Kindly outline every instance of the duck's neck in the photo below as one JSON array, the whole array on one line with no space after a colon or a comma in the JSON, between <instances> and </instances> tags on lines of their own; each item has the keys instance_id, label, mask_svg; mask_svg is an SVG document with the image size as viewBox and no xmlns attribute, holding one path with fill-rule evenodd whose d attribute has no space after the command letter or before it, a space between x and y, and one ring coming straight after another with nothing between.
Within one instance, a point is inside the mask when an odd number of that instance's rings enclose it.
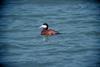
<instances>
[{"instance_id":1,"label":"duck's neck","mask_svg":"<svg viewBox=\"0 0 100 67\"><path fill-rule=\"evenodd\" d=\"M43 28L43 30L48 30L48 26L47 28Z\"/></svg>"}]
</instances>

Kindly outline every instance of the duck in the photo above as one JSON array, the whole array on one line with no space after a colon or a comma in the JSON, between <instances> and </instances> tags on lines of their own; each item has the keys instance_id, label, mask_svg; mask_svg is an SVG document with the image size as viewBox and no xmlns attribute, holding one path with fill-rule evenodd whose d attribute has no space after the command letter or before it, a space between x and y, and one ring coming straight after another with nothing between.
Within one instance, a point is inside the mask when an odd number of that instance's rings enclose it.
<instances>
[{"instance_id":1,"label":"duck","mask_svg":"<svg viewBox=\"0 0 100 67\"><path fill-rule=\"evenodd\" d=\"M41 35L50 36L54 35L59 34L59 32L52 29L49 29L49 25L46 23L44 23L39 27L42 28Z\"/></svg>"}]
</instances>

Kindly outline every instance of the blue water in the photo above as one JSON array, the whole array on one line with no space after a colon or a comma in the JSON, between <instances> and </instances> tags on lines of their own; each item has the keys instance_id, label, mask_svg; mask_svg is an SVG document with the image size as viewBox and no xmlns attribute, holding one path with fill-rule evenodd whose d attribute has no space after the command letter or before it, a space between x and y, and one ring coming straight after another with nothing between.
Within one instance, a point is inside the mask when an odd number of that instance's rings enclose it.
<instances>
[{"instance_id":1,"label":"blue water","mask_svg":"<svg viewBox=\"0 0 100 67\"><path fill-rule=\"evenodd\" d=\"M80 0L59 0L61 1L55 0L42 0L44 1L38 0L6 0L0 11L0 63L2 66L9 67L99 67L100 63L100 52L99 54L100 46L100 40L99 42L100 36L100 14L99 12L100 8L100 4L97 3L92 1ZM48 41L47 42L43 41L43 39L41 35L40 36L41 29L39 28L43 23L47 23L51 26L49 27L52 28L62 33L62 34L57 35L49 37Z\"/></svg>"}]
</instances>

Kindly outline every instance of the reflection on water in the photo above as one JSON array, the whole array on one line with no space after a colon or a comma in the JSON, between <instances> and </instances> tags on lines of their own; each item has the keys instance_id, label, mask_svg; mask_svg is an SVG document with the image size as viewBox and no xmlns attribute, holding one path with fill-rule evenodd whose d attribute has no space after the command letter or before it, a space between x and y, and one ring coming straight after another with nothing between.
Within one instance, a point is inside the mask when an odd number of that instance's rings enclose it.
<instances>
[{"instance_id":1,"label":"reflection on water","mask_svg":"<svg viewBox=\"0 0 100 67\"><path fill-rule=\"evenodd\" d=\"M63 0L59 1L55 0L49 0L51 1L46 0L42 1L38 0L35 1L31 0L8 0L10 1L5 1L4 5L5 4L0 12L0 64L1 64L6 67L74 67L99 67L99 59L100 59L99 55L100 55L98 51L100 50L100 43L99 38L100 40L100 32L99 30L100 26L99 22L100 22L99 16L100 18L99 9L100 5L97 3L90 1L84 1L80 0L74 1L69 0L67 1ZM62 33L64 33L59 35L49 37L49 41L48 42L44 42L42 39L42 37L40 34L41 29L39 29L39 26L45 22L47 22L50 26L52 28Z\"/></svg>"}]
</instances>

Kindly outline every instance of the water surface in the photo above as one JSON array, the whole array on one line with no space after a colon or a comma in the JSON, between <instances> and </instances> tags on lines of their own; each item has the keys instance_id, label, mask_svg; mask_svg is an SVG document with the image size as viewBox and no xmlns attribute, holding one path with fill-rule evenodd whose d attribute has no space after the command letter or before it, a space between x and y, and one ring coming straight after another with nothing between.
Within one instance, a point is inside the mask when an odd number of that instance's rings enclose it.
<instances>
[{"instance_id":1,"label":"water surface","mask_svg":"<svg viewBox=\"0 0 100 67\"><path fill-rule=\"evenodd\" d=\"M100 29L99 31L100 25L100 16L99 11L100 6L98 3L90 1L76 0L77 1L69 0L68 1L62 0L59 1L55 0L46 0L42 1L38 0L8 0L10 1L5 1L4 5L1 11L0 12L0 63L6 67L99 67L100 61L99 63L100 55L99 51L100 49L100 40L99 42L100 36ZM39 29L39 26L46 22L50 25L50 28L52 28L62 33L64 33L59 35L49 37L49 38L48 42L44 42L41 35L40 36L41 29Z\"/></svg>"}]
</instances>

